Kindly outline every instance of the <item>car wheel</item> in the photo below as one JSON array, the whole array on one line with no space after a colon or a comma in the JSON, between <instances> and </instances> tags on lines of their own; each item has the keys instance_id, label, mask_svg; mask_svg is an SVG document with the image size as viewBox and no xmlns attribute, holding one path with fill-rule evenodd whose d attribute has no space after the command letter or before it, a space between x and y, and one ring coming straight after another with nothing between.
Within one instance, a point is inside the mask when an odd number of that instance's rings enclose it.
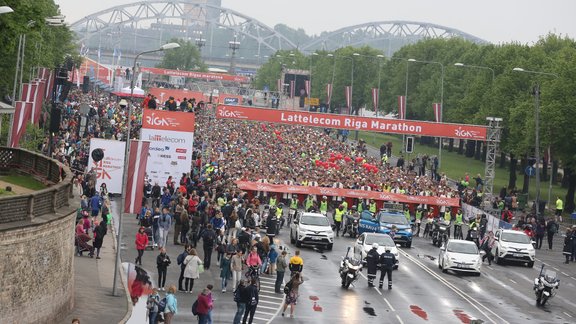
<instances>
[{"instance_id":1,"label":"car wheel","mask_svg":"<svg viewBox=\"0 0 576 324\"><path fill-rule=\"evenodd\" d=\"M294 232L290 231L290 240L291 244L295 244L296 243L294 238L293 237L293 233Z\"/></svg>"},{"instance_id":2,"label":"car wheel","mask_svg":"<svg viewBox=\"0 0 576 324\"><path fill-rule=\"evenodd\" d=\"M445 265L443 261L442 263L442 271L443 273L447 273L448 271L445 267Z\"/></svg>"},{"instance_id":3,"label":"car wheel","mask_svg":"<svg viewBox=\"0 0 576 324\"><path fill-rule=\"evenodd\" d=\"M528 262L527 265L528 268L533 268L534 264L534 261L530 261L532 262Z\"/></svg>"},{"instance_id":4,"label":"car wheel","mask_svg":"<svg viewBox=\"0 0 576 324\"><path fill-rule=\"evenodd\" d=\"M333 244L328 244L327 246L327 250L331 251L333 248Z\"/></svg>"},{"instance_id":5,"label":"car wheel","mask_svg":"<svg viewBox=\"0 0 576 324\"><path fill-rule=\"evenodd\" d=\"M494 260L496 264L502 264L502 260L499 256L499 252L497 248L494 255Z\"/></svg>"},{"instance_id":6,"label":"car wheel","mask_svg":"<svg viewBox=\"0 0 576 324\"><path fill-rule=\"evenodd\" d=\"M411 246L412 242L409 242L405 244L406 248L411 248Z\"/></svg>"}]
</instances>

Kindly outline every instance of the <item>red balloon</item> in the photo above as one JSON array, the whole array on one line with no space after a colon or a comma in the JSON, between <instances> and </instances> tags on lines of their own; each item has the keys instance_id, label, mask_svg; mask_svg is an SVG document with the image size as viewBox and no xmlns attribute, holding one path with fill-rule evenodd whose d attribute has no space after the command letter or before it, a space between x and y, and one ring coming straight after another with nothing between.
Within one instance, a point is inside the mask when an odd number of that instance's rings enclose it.
<instances>
[{"instance_id":1,"label":"red balloon","mask_svg":"<svg viewBox=\"0 0 576 324\"><path fill-rule=\"evenodd\" d=\"M336 157L335 156L335 155L332 151L330 154L331 159L332 158Z\"/></svg>"},{"instance_id":2,"label":"red balloon","mask_svg":"<svg viewBox=\"0 0 576 324\"><path fill-rule=\"evenodd\" d=\"M329 159L330 162L334 162L336 160L335 157L331 156Z\"/></svg>"},{"instance_id":3,"label":"red balloon","mask_svg":"<svg viewBox=\"0 0 576 324\"><path fill-rule=\"evenodd\" d=\"M327 164L323 164L324 169L328 169L329 167L329 165Z\"/></svg>"},{"instance_id":4,"label":"red balloon","mask_svg":"<svg viewBox=\"0 0 576 324\"><path fill-rule=\"evenodd\" d=\"M344 159L346 162L351 162L352 160L349 156L345 156Z\"/></svg>"},{"instance_id":5,"label":"red balloon","mask_svg":"<svg viewBox=\"0 0 576 324\"><path fill-rule=\"evenodd\" d=\"M276 135L280 135L281 132L278 130L274 130L274 132Z\"/></svg>"},{"instance_id":6,"label":"red balloon","mask_svg":"<svg viewBox=\"0 0 576 324\"><path fill-rule=\"evenodd\" d=\"M377 168L378 167L372 169L373 174L374 173L376 173L380 170Z\"/></svg>"},{"instance_id":7,"label":"red balloon","mask_svg":"<svg viewBox=\"0 0 576 324\"><path fill-rule=\"evenodd\" d=\"M336 156L336 160L337 159L339 160L343 158L342 154L340 153L339 152Z\"/></svg>"},{"instance_id":8,"label":"red balloon","mask_svg":"<svg viewBox=\"0 0 576 324\"><path fill-rule=\"evenodd\" d=\"M278 135L277 138L278 140L283 141L283 138L282 137Z\"/></svg>"},{"instance_id":9,"label":"red balloon","mask_svg":"<svg viewBox=\"0 0 576 324\"><path fill-rule=\"evenodd\" d=\"M317 166L319 166L323 163L319 160L315 160L315 165Z\"/></svg>"},{"instance_id":10,"label":"red balloon","mask_svg":"<svg viewBox=\"0 0 576 324\"><path fill-rule=\"evenodd\" d=\"M361 163L364 159L361 157L356 157L355 159L356 163Z\"/></svg>"}]
</instances>

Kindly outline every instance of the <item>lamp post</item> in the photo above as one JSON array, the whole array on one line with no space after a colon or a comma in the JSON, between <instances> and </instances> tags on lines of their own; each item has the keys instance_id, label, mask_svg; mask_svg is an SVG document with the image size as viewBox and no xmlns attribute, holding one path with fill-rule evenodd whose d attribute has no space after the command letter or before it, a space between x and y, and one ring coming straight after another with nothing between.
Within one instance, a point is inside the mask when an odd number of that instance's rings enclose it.
<instances>
[{"instance_id":1,"label":"lamp post","mask_svg":"<svg viewBox=\"0 0 576 324\"><path fill-rule=\"evenodd\" d=\"M202 52L202 48L204 47L206 43L206 39L202 38L196 38L195 40L195 44L198 48L200 52Z\"/></svg>"},{"instance_id":2,"label":"lamp post","mask_svg":"<svg viewBox=\"0 0 576 324\"><path fill-rule=\"evenodd\" d=\"M470 65L461 63L457 62L459 63L454 63L454 66L461 67L473 68L487 70L491 71L492 77L492 82L494 82L495 78L495 72L492 68L484 66Z\"/></svg>"},{"instance_id":3,"label":"lamp post","mask_svg":"<svg viewBox=\"0 0 576 324\"><path fill-rule=\"evenodd\" d=\"M443 98L444 92L443 94L444 88L444 66L441 62L433 61L424 61L412 59L408 59L409 62L415 62L427 64L435 64L440 65L441 69L441 88L440 109L444 110L443 109ZM442 143L442 139L443 138L439 137L438 158L438 169L441 165L441 161ZM442 114L440 114L440 118L439 122L442 122ZM408 71L407 74L408 76Z\"/></svg>"},{"instance_id":4,"label":"lamp post","mask_svg":"<svg viewBox=\"0 0 576 324\"><path fill-rule=\"evenodd\" d=\"M135 77L132 77L130 84L130 103L125 103L128 107L127 122L127 130L124 163L124 168L122 180L122 187L121 206L118 221L117 246L113 282L112 295L116 296L117 282L118 268L120 261L120 252L122 229L122 217L125 207L126 185L128 174L129 150L130 144L131 122L130 118L132 114L133 96L135 83L134 82ZM155 50L144 51L136 55L133 64L133 71L135 71L138 58L142 55L172 49L178 48L181 46L177 43L168 43Z\"/></svg>"},{"instance_id":5,"label":"lamp post","mask_svg":"<svg viewBox=\"0 0 576 324\"><path fill-rule=\"evenodd\" d=\"M378 79L377 88L378 94L377 101L377 105L375 108L375 114L377 118L378 116L378 112L380 95L381 77L381 66L382 60L379 60L385 58L385 56L381 54L379 54L375 56L378 58L379 58L378 63Z\"/></svg>"},{"instance_id":6,"label":"lamp post","mask_svg":"<svg viewBox=\"0 0 576 324\"><path fill-rule=\"evenodd\" d=\"M309 106L311 106L311 99L312 81L312 74L313 58L314 56L318 56L318 54L317 52L313 52L310 56L310 64L309 75L310 91L308 91L308 96Z\"/></svg>"},{"instance_id":7,"label":"lamp post","mask_svg":"<svg viewBox=\"0 0 576 324\"><path fill-rule=\"evenodd\" d=\"M327 57L332 57L333 59L332 77L331 80L331 87L335 86L334 85L335 75L336 59L336 56L333 54L328 52ZM328 105L328 110L331 111L331 107L332 101L330 97L330 101Z\"/></svg>"},{"instance_id":8,"label":"lamp post","mask_svg":"<svg viewBox=\"0 0 576 324\"><path fill-rule=\"evenodd\" d=\"M536 194L535 205L535 214L537 219L539 218L540 210L539 211L540 199L540 157L539 128L539 119L540 109L539 105L540 101L540 86L537 81L533 88L533 92L535 103L535 161L536 159L535 168ZM554 77L556 80L559 76L557 74L545 72L534 71L526 70L522 68L517 67L512 69L514 72L518 72L541 75L550 76ZM549 189L549 196L550 194L550 187Z\"/></svg>"},{"instance_id":9,"label":"lamp post","mask_svg":"<svg viewBox=\"0 0 576 324\"><path fill-rule=\"evenodd\" d=\"M235 55L237 50L239 50L240 46L240 42L237 41L237 36L235 35L233 41L229 41L229 49L232 50L231 60L230 65L230 72L231 74L235 74Z\"/></svg>"}]
</instances>

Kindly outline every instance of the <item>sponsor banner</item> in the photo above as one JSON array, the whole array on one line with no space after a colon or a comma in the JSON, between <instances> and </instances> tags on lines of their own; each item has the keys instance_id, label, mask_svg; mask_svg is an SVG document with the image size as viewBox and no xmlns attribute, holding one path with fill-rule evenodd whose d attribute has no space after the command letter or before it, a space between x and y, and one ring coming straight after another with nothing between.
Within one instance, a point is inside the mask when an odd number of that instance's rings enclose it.
<instances>
[{"instance_id":1,"label":"sponsor banner","mask_svg":"<svg viewBox=\"0 0 576 324\"><path fill-rule=\"evenodd\" d=\"M195 115L191 113L145 109L143 113L142 122L142 128L161 130L179 131L186 132L194 132L195 122Z\"/></svg>"},{"instance_id":2,"label":"sponsor banner","mask_svg":"<svg viewBox=\"0 0 576 324\"><path fill-rule=\"evenodd\" d=\"M109 192L115 194L122 193L122 180L124 169L125 146L125 142L114 140L108 140L96 138L92 138L90 141L90 152L89 156L88 169L94 169L97 176L96 188L99 189L102 183L106 183ZM102 149L104 153L104 158L98 162L93 161L92 156L92 152L98 148Z\"/></svg>"},{"instance_id":3,"label":"sponsor banner","mask_svg":"<svg viewBox=\"0 0 576 324\"><path fill-rule=\"evenodd\" d=\"M442 108L440 103L433 103L433 109L436 123L437 122L441 122L442 120Z\"/></svg>"},{"instance_id":4,"label":"sponsor banner","mask_svg":"<svg viewBox=\"0 0 576 324\"><path fill-rule=\"evenodd\" d=\"M12 130L10 147L14 148L19 146L19 142L26 130L27 122L29 119L33 108L33 104L29 102L20 101L16 101L15 106L13 122Z\"/></svg>"},{"instance_id":5,"label":"sponsor banner","mask_svg":"<svg viewBox=\"0 0 576 324\"><path fill-rule=\"evenodd\" d=\"M178 76L181 77L201 79L210 80L216 80L229 81L249 83L251 81L249 77L243 76L233 75L221 73L212 73L198 72L175 70L165 69L159 68L145 67L141 67L141 71L145 73L150 73L158 75Z\"/></svg>"},{"instance_id":6,"label":"sponsor banner","mask_svg":"<svg viewBox=\"0 0 576 324\"><path fill-rule=\"evenodd\" d=\"M320 103L319 98L310 98L306 97L305 100L305 105L319 106Z\"/></svg>"},{"instance_id":7,"label":"sponsor banner","mask_svg":"<svg viewBox=\"0 0 576 324\"><path fill-rule=\"evenodd\" d=\"M256 182L240 181L236 181L237 187L243 190L258 191L297 194L305 194L355 198L366 199L373 199L381 201L390 201L406 203L435 205L440 206L460 206L460 198L448 198L433 196L411 196L400 194L372 191L337 188L330 188L307 186L303 186L276 184L271 184Z\"/></svg>"},{"instance_id":8,"label":"sponsor banner","mask_svg":"<svg viewBox=\"0 0 576 324\"><path fill-rule=\"evenodd\" d=\"M404 120L406 115L406 96L398 96L398 118Z\"/></svg>"},{"instance_id":9,"label":"sponsor banner","mask_svg":"<svg viewBox=\"0 0 576 324\"><path fill-rule=\"evenodd\" d=\"M140 141L132 140L130 144L130 149L128 165L128 177L125 198L124 213L139 214L142 205L144 182L149 151L150 142L146 141Z\"/></svg>"},{"instance_id":10,"label":"sponsor banner","mask_svg":"<svg viewBox=\"0 0 576 324\"><path fill-rule=\"evenodd\" d=\"M234 106L218 105L215 117L220 118L236 119L288 124L327 128L343 129L411 135L441 137L463 139L486 140L487 127L483 126L461 124L439 123L421 121L375 118L331 114L313 113L302 111L292 111Z\"/></svg>"},{"instance_id":11,"label":"sponsor banner","mask_svg":"<svg viewBox=\"0 0 576 324\"><path fill-rule=\"evenodd\" d=\"M150 88L148 92L156 97L159 105L163 105L166 100L171 96L177 100L189 99L194 98L197 103L201 101L208 102L210 99L210 94L206 95L203 92L180 89L154 88ZM238 95L220 93L212 96L212 102L225 102L226 99L229 98L228 100L233 100L232 98L236 98L239 105L242 101L242 96Z\"/></svg>"},{"instance_id":12,"label":"sponsor banner","mask_svg":"<svg viewBox=\"0 0 576 324\"><path fill-rule=\"evenodd\" d=\"M224 96L223 101L224 104L229 105L238 105L239 103L239 98L237 97L230 97Z\"/></svg>"}]
</instances>

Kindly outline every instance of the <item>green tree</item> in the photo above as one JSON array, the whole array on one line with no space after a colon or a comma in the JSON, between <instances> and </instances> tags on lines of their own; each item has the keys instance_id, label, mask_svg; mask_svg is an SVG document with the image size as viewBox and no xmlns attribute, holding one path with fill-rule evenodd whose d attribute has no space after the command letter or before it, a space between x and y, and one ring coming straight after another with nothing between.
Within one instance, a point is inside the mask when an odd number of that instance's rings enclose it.
<instances>
[{"instance_id":1,"label":"green tree","mask_svg":"<svg viewBox=\"0 0 576 324\"><path fill-rule=\"evenodd\" d=\"M162 62L157 65L157 67L162 68L189 71L206 71L207 67L204 63L201 58L200 52L196 46L191 41L179 39L171 39L168 43L174 42L180 44L180 47L169 51L165 51Z\"/></svg>"}]
</instances>

